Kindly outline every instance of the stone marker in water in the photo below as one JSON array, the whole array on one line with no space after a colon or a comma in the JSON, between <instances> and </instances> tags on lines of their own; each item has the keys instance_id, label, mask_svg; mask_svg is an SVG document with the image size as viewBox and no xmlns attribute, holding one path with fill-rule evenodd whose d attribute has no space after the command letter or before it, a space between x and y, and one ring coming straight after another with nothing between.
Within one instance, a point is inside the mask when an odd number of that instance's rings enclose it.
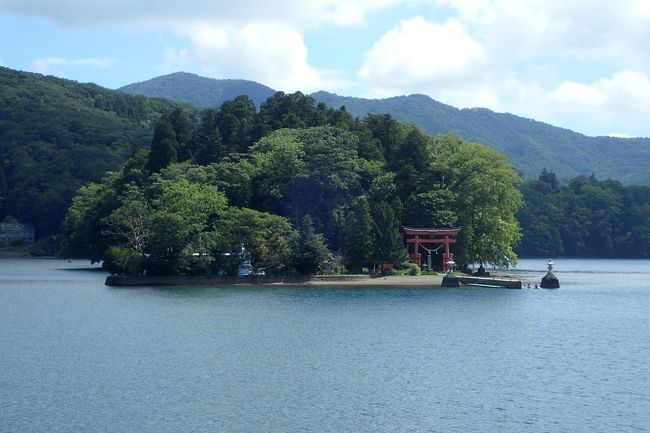
<instances>
[{"instance_id":1,"label":"stone marker in water","mask_svg":"<svg viewBox=\"0 0 650 433\"><path fill-rule=\"evenodd\" d=\"M548 271L546 275L542 278L540 286L541 288L552 289L560 288L559 281L556 276L552 273L552 269L554 264L550 258L547 263Z\"/></svg>"}]
</instances>

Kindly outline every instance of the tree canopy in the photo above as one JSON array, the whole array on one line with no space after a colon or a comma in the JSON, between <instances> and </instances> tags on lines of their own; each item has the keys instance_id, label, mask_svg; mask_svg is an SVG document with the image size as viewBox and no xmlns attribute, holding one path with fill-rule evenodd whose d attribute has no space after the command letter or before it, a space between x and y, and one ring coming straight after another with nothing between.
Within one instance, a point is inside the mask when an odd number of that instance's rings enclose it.
<instances>
[{"instance_id":1,"label":"tree canopy","mask_svg":"<svg viewBox=\"0 0 650 433\"><path fill-rule=\"evenodd\" d=\"M446 227L460 226L462 230L456 250L456 261L465 266L477 260L505 267L517 260L513 250L520 237L514 213L520 208L519 178L504 156L493 149L452 136L430 137L420 127L396 121L387 115L371 115L364 119L353 119L343 107L336 111L317 104L306 95L277 93L256 112L251 101L244 97L225 102L219 110L206 110L192 122L187 114L177 109L162 116L155 127L150 151L142 150L134 154L119 171L106 175L103 181L80 188L64 222L63 252L105 260L114 272L159 274L234 273L245 258L267 272L318 272L332 256L339 256L350 271L381 267L385 263L401 264L407 257L401 230L403 224Z\"/></svg>"},{"instance_id":2,"label":"tree canopy","mask_svg":"<svg viewBox=\"0 0 650 433\"><path fill-rule=\"evenodd\" d=\"M565 185L560 185L553 172L544 169L538 179L525 182L522 186L525 205L518 214L524 234L522 242L518 249L520 254L530 256L571 256L611 258L616 257L628 257L645 258L650 257L650 186L624 186L619 182L610 180L599 181L593 176L578 176Z\"/></svg>"}]
</instances>

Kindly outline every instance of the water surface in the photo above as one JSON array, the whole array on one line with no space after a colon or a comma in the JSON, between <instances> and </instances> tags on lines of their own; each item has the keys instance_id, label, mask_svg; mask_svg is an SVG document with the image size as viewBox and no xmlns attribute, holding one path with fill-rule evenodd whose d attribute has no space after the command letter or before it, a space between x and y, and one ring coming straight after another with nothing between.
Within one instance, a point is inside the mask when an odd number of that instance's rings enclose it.
<instances>
[{"instance_id":1,"label":"water surface","mask_svg":"<svg viewBox=\"0 0 650 433\"><path fill-rule=\"evenodd\" d=\"M346 288L112 288L104 286L105 273L71 268L87 267L87 262L0 259L0 432L445 432L456 431L505 432L634 432L650 430L650 261L592 261L556 259L556 273L562 286L559 290ZM546 259L521 261L517 272L534 281L544 275Z\"/></svg>"}]
</instances>

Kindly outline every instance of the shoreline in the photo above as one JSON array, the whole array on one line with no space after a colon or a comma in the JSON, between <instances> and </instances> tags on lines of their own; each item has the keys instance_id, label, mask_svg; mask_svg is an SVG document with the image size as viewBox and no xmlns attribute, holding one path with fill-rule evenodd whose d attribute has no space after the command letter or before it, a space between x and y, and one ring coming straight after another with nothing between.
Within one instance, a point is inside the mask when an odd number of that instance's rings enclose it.
<instances>
[{"instance_id":1,"label":"shoreline","mask_svg":"<svg viewBox=\"0 0 650 433\"><path fill-rule=\"evenodd\" d=\"M289 276L131 276L111 275L106 278L105 285L115 287L173 286L177 287L181 286L245 286L278 287L389 287L420 288L440 288L443 280L444 274L434 275L402 276L339 275ZM457 276L461 283L461 287L476 286L515 289L521 289L525 283L519 278L499 276L481 278L459 274Z\"/></svg>"},{"instance_id":2,"label":"shoreline","mask_svg":"<svg viewBox=\"0 0 650 433\"><path fill-rule=\"evenodd\" d=\"M290 276L234 276L230 277L222 276L141 276L134 277L130 276L111 275L106 278L105 284L109 286L125 287L142 286L241 286L356 286L380 287L384 286L403 287L440 287L444 275L401 276L340 275Z\"/></svg>"}]
</instances>

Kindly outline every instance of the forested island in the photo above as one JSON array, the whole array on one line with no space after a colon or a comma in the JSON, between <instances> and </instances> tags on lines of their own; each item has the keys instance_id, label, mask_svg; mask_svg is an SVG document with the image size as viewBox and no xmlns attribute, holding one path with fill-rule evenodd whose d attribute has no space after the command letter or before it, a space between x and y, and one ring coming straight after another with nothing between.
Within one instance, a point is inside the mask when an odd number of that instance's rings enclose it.
<instances>
[{"instance_id":1,"label":"forested island","mask_svg":"<svg viewBox=\"0 0 650 433\"><path fill-rule=\"evenodd\" d=\"M463 227L454 251L460 266L479 261L505 266L517 259L513 248L521 236L515 214L521 206L520 178L504 156L493 149L452 136L431 137L416 125L399 122L386 115L370 115L363 119L353 118L344 108L331 109L300 93L288 95L278 92L257 109L245 95L226 102L218 109L204 110L195 125L179 107L162 117L156 125L150 149L139 148L120 170L108 174L101 183L86 184L78 191L63 224L62 253L105 261L107 267L115 273L159 275L178 274L235 273L243 260L242 247L254 265L268 273L297 272L307 274L322 271L326 262L336 272L357 272L381 267L382 263L401 264L407 260L401 229L403 225L422 227Z\"/></svg>"}]
</instances>

